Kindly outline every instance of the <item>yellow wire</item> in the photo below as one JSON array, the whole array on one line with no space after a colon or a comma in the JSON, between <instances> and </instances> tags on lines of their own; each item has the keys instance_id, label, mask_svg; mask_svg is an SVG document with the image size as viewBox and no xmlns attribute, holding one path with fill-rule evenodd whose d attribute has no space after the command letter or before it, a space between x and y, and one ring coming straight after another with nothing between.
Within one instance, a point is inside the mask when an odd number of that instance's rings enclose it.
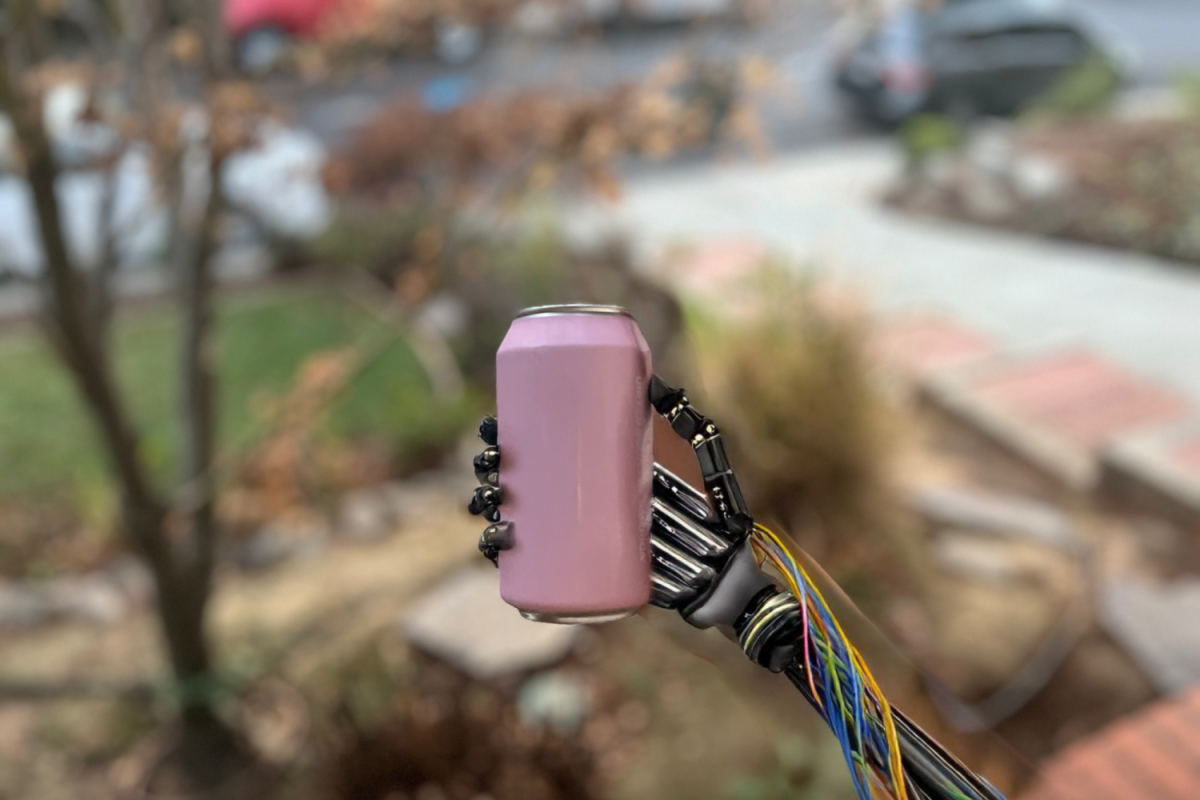
<instances>
[{"instance_id":1,"label":"yellow wire","mask_svg":"<svg viewBox=\"0 0 1200 800\"><path fill-rule=\"evenodd\" d=\"M772 563L788 585L789 589L793 595L799 600L805 596L790 574L785 565L756 541L752 540L752 546L759 558L760 567L764 557ZM807 670L806 675L812 696L818 707L823 710L823 704L816 689L811 669ZM805 637L809 633L805 631Z\"/></svg>"},{"instance_id":2,"label":"yellow wire","mask_svg":"<svg viewBox=\"0 0 1200 800\"><path fill-rule=\"evenodd\" d=\"M807 584L812 585L811 579L775 534L762 526L756 524L755 529L767 535L781 552L790 560L792 566L800 573ZM834 659L833 646L827 648L825 657L830 674L834 676L833 685L835 695L840 707L844 708L846 702L841 689L841 682L837 677L837 669ZM773 553L768 553L771 560L780 568L794 596L798 599L804 597L792 576L792 572L779 562ZM842 640L849 644L836 619L831 612L830 616ZM829 606L817 590L816 595L827 608ZM819 615L816 616L818 623L824 629L824 624ZM827 631L825 638L829 638ZM814 697L818 696L814 690ZM851 669L851 664L846 666Z\"/></svg>"},{"instance_id":3,"label":"yellow wire","mask_svg":"<svg viewBox=\"0 0 1200 800\"><path fill-rule=\"evenodd\" d=\"M859 670L867 686L877 699L884 724L889 750L889 762L893 787L898 800L907 800L906 783L903 778L903 764L896 727L891 707L860 653L845 634L836 616L831 611L830 616L838 633L848 648L854 664ZM756 532L772 541L789 559L822 604L829 608L820 590L780 537L757 522L754 527ZM793 594L798 600L804 596L784 565L780 564L768 551L767 556L779 569Z\"/></svg>"},{"instance_id":4,"label":"yellow wire","mask_svg":"<svg viewBox=\"0 0 1200 800\"><path fill-rule=\"evenodd\" d=\"M865 682L877 699L885 728L885 733L889 746L889 759L894 787L900 800L906 800L905 784L902 778L902 761L897 734L890 705L862 656L846 635L835 615L829 613L837 632L849 649L852 660L859 670ZM817 586L781 538L761 525L756 525L756 529L763 532L793 561L794 565L822 604L828 608L828 604ZM795 591L795 583L789 578L788 582ZM796 597L801 595L796 591Z\"/></svg>"}]
</instances>

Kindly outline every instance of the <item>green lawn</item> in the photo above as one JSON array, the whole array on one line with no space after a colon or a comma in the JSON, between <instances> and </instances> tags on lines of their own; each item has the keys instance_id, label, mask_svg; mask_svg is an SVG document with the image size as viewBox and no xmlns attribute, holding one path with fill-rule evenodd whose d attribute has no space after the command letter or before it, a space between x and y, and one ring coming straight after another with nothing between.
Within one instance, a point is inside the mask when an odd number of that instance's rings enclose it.
<instances>
[{"instance_id":1,"label":"green lawn","mask_svg":"<svg viewBox=\"0 0 1200 800\"><path fill-rule=\"evenodd\" d=\"M279 393L290 385L297 367L315 352L362 342L379 355L362 370L332 407L326 425L331 433L349 437L378 436L400 451L463 423L474 411L469 400L452 410L433 403L423 371L399 333L329 287L295 285L257 290L223 297L218 301L219 429L222 444L251 442L259 427L252 407L255 396ZM106 463L68 377L36 331L12 333L0 340L0 502L84 502L107 486ZM143 436L144 453L161 480L170 479L177 434L174 418L177 401L177 321L169 306L127 314L114 331L118 376L130 399Z\"/></svg>"}]
</instances>

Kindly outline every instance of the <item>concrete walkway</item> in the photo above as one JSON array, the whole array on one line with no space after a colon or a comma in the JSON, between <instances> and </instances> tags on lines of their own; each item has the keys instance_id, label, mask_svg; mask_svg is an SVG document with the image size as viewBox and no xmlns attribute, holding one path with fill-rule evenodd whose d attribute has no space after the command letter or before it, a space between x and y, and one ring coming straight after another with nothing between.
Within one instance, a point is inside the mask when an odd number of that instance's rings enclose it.
<instances>
[{"instance_id":1,"label":"concrete walkway","mask_svg":"<svg viewBox=\"0 0 1200 800\"><path fill-rule=\"evenodd\" d=\"M879 207L875 199L898 170L898 156L888 144L866 143L813 152L756 165L738 164L665 175L627 185L625 198L617 206L577 208L566 215L567 229L585 238L613 230L624 232L651 257L671 245L743 238L761 242L803 266L848 281L864 290L883 313L924 310L948 313L992 337L1007 350L1021 352L1083 346L1094 350L1122 366L1200 400L1200 274L1148 257L930 220L916 220Z\"/></svg>"}]
</instances>

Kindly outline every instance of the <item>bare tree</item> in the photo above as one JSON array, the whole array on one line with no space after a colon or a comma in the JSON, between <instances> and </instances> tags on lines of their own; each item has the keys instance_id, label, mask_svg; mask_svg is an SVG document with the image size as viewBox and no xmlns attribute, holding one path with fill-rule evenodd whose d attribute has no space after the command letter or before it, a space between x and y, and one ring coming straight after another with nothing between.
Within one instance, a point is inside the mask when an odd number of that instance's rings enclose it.
<instances>
[{"instance_id":1,"label":"bare tree","mask_svg":"<svg viewBox=\"0 0 1200 800\"><path fill-rule=\"evenodd\" d=\"M215 705L218 682L205 618L211 594L218 527L212 469L215 439L211 264L222 207L221 169L237 138L211 98L221 90L214 82L224 71L224 51L211 46L204 67L209 103L207 133L189 142L166 123L176 118L165 111L165 82L161 78L160 0L132 0L124 6L127 23L124 43L112 49L138 68L136 111L142 117L138 135L153 146L159 194L168 213L170 265L177 279L181 334L179 365L181 450L177 491L162 491L141 454L141 439L127 399L115 377L109 336L117 249L107 238L97 264L85 264L69 248L58 189L61 169L43 121L41 92L32 76L53 57L52 44L35 0L9 3L9 23L0 40L0 108L11 117L35 211L43 257L40 274L45 332L95 425L119 496L122 526L132 546L150 568L156 590L158 618L179 701L179 741L173 761L187 786L209 786L238 767L247 756L237 737L218 716ZM198 21L206 44L220 37L208 13ZM217 6L195 0L189 7Z\"/></svg>"}]
</instances>

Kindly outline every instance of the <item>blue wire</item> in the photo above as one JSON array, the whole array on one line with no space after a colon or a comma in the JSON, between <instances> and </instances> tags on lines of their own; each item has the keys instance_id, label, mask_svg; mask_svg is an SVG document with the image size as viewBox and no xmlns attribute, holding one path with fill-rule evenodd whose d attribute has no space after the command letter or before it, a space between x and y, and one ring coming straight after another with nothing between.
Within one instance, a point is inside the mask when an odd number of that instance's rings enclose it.
<instances>
[{"instance_id":1,"label":"blue wire","mask_svg":"<svg viewBox=\"0 0 1200 800\"><path fill-rule=\"evenodd\" d=\"M822 691L820 713L838 741L852 778L858 800L872 800L866 763L868 755L874 755L890 776L890 748L879 726L868 722L863 700L863 687L847 643L836 634L838 627L829 609L817 596L813 604L831 636L824 641L833 657L835 666L831 674L819 652L814 653L809 665L814 674L814 684L820 684ZM807 609L808 589L804 576L793 566L790 554L780 552L773 542L767 544L784 565L802 594L798 599ZM837 695L833 684L835 680L841 685L843 697L848 692L852 697L853 705L852 719L855 731L849 729L847 717L842 713L833 713ZM809 616L809 638L815 639L820 631ZM856 751L862 751L863 770L855 758Z\"/></svg>"}]
</instances>

